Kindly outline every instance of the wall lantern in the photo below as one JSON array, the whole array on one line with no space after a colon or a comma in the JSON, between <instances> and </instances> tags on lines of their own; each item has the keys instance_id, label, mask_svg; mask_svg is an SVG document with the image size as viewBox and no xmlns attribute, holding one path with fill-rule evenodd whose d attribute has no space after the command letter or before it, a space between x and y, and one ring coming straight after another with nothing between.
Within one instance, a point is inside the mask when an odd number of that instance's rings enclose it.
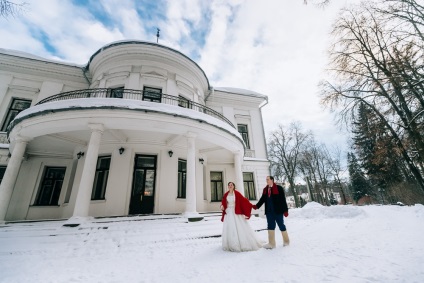
<instances>
[{"instance_id":1,"label":"wall lantern","mask_svg":"<svg viewBox=\"0 0 424 283\"><path fill-rule=\"evenodd\" d=\"M84 157L84 152L81 152L81 151L77 153L77 159L80 159L83 155Z\"/></svg>"},{"instance_id":2,"label":"wall lantern","mask_svg":"<svg viewBox=\"0 0 424 283\"><path fill-rule=\"evenodd\" d=\"M168 151L169 157L172 157L173 155L173 151L171 150Z\"/></svg>"},{"instance_id":3,"label":"wall lantern","mask_svg":"<svg viewBox=\"0 0 424 283\"><path fill-rule=\"evenodd\" d=\"M120 148L119 149L119 154L122 155L125 150L126 149L122 147Z\"/></svg>"},{"instance_id":4,"label":"wall lantern","mask_svg":"<svg viewBox=\"0 0 424 283\"><path fill-rule=\"evenodd\" d=\"M199 158L199 161L202 165L204 163L204 159L203 158Z\"/></svg>"}]
</instances>

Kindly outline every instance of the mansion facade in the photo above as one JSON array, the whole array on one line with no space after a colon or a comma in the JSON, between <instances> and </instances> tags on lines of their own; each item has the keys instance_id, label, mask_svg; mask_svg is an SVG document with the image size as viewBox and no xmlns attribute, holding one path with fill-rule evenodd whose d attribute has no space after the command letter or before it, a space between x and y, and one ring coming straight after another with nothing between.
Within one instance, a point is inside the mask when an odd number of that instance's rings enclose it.
<instances>
[{"instance_id":1,"label":"mansion facade","mask_svg":"<svg viewBox=\"0 0 424 283\"><path fill-rule=\"evenodd\" d=\"M0 49L0 222L24 220L57 219L174 213L197 218L201 212L219 211L220 202L229 181L234 182L238 190L254 203L259 199L266 176L270 175L261 109L268 101L267 96L251 91L241 89L212 87L204 71L190 58L178 51L159 44L141 41L121 41L106 45L93 54L85 66L48 60L18 51Z\"/></svg>"}]
</instances>

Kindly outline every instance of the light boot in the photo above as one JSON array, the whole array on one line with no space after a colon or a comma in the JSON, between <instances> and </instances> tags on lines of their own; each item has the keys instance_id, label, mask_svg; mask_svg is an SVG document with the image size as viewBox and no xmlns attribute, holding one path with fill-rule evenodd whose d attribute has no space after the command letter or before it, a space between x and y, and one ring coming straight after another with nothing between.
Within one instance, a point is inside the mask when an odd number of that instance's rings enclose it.
<instances>
[{"instance_id":1,"label":"light boot","mask_svg":"<svg viewBox=\"0 0 424 283\"><path fill-rule=\"evenodd\" d=\"M283 246L288 246L290 242L289 237L287 231L282 231L283 242Z\"/></svg>"},{"instance_id":2,"label":"light boot","mask_svg":"<svg viewBox=\"0 0 424 283\"><path fill-rule=\"evenodd\" d=\"M262 246L267 249L272 249L276 247L275 236L275 230L268 230L268 237L269 241L266 245Z\"/></svg>"}]
</instances>

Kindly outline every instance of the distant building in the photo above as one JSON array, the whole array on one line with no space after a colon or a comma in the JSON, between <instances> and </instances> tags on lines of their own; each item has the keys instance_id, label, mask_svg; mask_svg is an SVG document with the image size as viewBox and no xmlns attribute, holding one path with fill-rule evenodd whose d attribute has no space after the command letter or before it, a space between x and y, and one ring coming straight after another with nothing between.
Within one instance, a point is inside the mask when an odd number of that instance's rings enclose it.
<instances>
[{"instance_id":1,"label":"distant building","mask_svg":"<svg viewBox=\"0 0 424 283\"><path fill-rule=\"evenodd\" d=\"M229 181L233 181L239 190L253 201L257 200L269 170L261 109L267 102L267 96L248 90L212 87L204 71L191 59L178 51L156 43L137 41L122 41L109 44L96 51L84 66L53 61L20 52L0 49L0 115L1 121L0 144L0 220L51 219L159 213L181 213L188 216L209 211L218 211L220 201Z\"/></svg>"}]
</instances>

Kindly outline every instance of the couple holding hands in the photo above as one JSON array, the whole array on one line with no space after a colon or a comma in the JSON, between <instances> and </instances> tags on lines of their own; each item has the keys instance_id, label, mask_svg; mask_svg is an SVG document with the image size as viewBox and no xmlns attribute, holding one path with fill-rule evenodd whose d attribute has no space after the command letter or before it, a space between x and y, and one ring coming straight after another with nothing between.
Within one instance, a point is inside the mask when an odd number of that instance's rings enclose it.
<instances>
[{"instance_id":1,"label":"couple holding hands","mask_svg":"<svg viewBox=\"0 0 424 283\"><path fill-rule=\"evenodd\" d=\"M224 250L237 252L244 251L252 251L257 250L263 246L246 220L250 218L251 214L251 209L259 209L265 202L265 214L267 218L268 239L268 243L262 247L272 249L276 247L275 236L275 229L277 224L282 234L284 246L289 245L289 239L284 221L284 216L288 218L288 208L283 188L275 184L273 176L267 176L266 180L267 185L264 189L261 197L256 205L252 205L248 199L244 197L241 193L237 191L233 182L228 182L228 190L223 196L221 205L223 226L222 239L222 246Z\"/></svg>"}]
</instances>

